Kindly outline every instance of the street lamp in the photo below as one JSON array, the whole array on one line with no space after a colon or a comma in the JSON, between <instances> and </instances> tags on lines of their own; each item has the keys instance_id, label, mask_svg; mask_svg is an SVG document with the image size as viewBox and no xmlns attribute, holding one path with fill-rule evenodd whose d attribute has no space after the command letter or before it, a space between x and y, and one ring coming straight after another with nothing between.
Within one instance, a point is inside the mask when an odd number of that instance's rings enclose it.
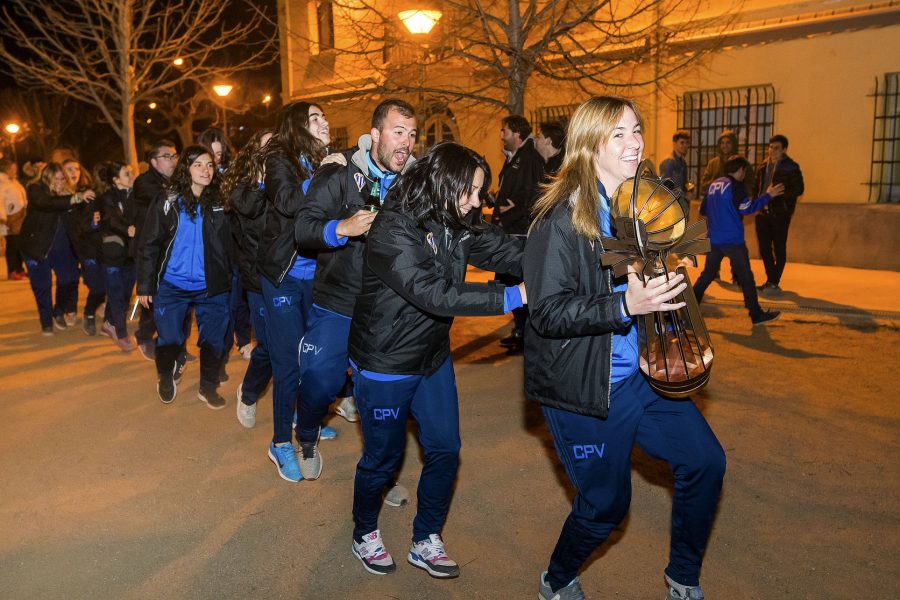
<instances>
[{"instance_id":1,"label":"street lamp","mask_svg":"<svg viewBox=\"0 0 900 600\"><path fill-rule=\"evenodd\" d=\"M228 135L227 120L227 105L226 98L232 90L234 86L227 84L221 84L213 86L214 92L222 99L223 111L223 129L226 136Z\"/></svg>"},{"instance_id":2,"label":"street lamp","mask_svg":"<svg viewBox=\"0 0 900 600\"><path fill-rule=\"evenodd\" d=\"M177 67L181 67L184 63L184 59L179 57L173 60L173 64Z\"/></svg>"},{"instance_id":3,"label":"street lamp","mask_svg":"<svg viewBox=\"0 0 900 600\"><path fill-rule=\"evenodd\" d=\"M10 137L10 142L13 158L17 163L17 156L15 144L16 135L20 132L21 128L20 125L14 122L10 122L5 125L4 129Z\"/></svg>"},{"instance_id":4,"label":"street lamp","mask_svg":"<svg viewBox=\"0 0 900 600\"><path fill-rule=\"evenodd\" d=\"M427 35L442 17L442 12L437 10L421 10L415 9L413 10L407 10L399 12L398 16L410 32L415 35Z\"/></svg>"}]
</instances>

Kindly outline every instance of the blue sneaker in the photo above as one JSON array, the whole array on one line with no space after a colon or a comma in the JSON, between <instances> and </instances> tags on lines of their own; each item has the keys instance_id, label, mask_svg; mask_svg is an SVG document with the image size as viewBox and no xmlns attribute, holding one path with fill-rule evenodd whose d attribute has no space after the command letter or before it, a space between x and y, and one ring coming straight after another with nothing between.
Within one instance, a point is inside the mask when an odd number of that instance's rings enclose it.
<instances>
[{"instance_id":1,"label":"blue sneaker","mask_svg":"<svg viewBox=\"0 0 900 600\"><path fill-rule=\"evenodd\" d=\"M333 427L323 425L320 429L320 440L334 440L338 435L337 431Z\"/></svg>"},{"instance_id":2,"label":"blue sneaker","mask_svg":"<svg viewBox=\"0 0 900 600\"><path fill-rule=\"evenodd\" d=\"M292 444L287 443L277 447L274 442L270 442L268 453L268 457L275 463L280 477L288 481L295 482L300 482L303 478L300 471L295 450Z\"/></svg>"}]
</instances>

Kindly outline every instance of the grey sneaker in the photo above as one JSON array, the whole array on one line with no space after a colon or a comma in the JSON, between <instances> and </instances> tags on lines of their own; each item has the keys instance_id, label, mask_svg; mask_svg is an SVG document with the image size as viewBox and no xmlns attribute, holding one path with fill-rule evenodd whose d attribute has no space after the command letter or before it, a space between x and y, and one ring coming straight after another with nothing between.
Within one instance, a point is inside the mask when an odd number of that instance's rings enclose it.
<instances>
[{"instance_id":1,"label":"grey sneaker","mask_svg":"<svg viewBox=\"0 0 900 600\"><path fill-rule=\"evenodd\" d=\"M393 507L402 507L409 503L409 493L407 489L399 483L395 483L393 487L389 490L384 499L384 503Z\"/></svg>"},{"instance_id":2,"label":"grey sneaker","mask_svg":"<svg viewBox=\"0 0 900 600\"><path fill-rule=\"evenodd\" d=\"M68 328L69 327L74 327L77 322L77 313L73 312L64 313L64 320Z\"/></svg>"},{"instance_id":3,"label":"grey sneaker","mask_svg":"<svg viewBox=\"0 0 900 600\"><path fill-rule=\"evenodd\" d=\"M349 397L339 398L339 402L335 408L335 412L349 422L357 422L359 419L358 410L353 396L347 396Z\"/></svg>"},{"instance_id":4,"label":"grey sneaker","mask_svg":"<svg viewBox=\"0 0 900 600\"><path fill-rule=\"evenodd\" d=\"M322 469L322 457L318 450L318 441L310 443L301 443L298 457L299 468L304 480L315 480L320 476Z\"/></svg>"},{"instance_id":5,"label":"grey sneaker","mask_svg":"<svg viewBox=\"0 0 900 600\"><path fill-rule=\"evenodd\" d=\"M700 586L684 586L675 582L666 574L665 579L668 586L668 592L665 600L704 600L704 595Z\"/></svg>"},{"instance_id":6,"label":"grey sneaker","mask_svg":"<svg viewBox=\"0 0 900 600\"><path fill-rule=\"evenodd\" d=\"M447 556L441 536L437 534L431 534L429 538L412 544L407 559L409 563L426 571L434 578L454 578L459 576L460 572L458 564Z\"/></svg>"},{"instance_id":7,"label":"grey sneaker","mask_svg":"<svg viewBox=\"0 0 900 600\"><path fill-rule=\"evenodd\" d=\"M539 598L542 600L586 600L577 577L564 587L553 593L550 586L546 581L547 573L545 570L540 576L539 589Z\"/></svg>"},{"instance_id":8,"label":"grey sneaker","mask_svg":"<svg viewBox=\"0 0 900 600\"><path fill-rule=\"evenodd\" d=\"M242 396L242 385L239 385L237 389L237 418L241 425L246 428L252 428L255 426L256 418L256 403L249 405L243 403Z\"/></svg>"}]
</instances>

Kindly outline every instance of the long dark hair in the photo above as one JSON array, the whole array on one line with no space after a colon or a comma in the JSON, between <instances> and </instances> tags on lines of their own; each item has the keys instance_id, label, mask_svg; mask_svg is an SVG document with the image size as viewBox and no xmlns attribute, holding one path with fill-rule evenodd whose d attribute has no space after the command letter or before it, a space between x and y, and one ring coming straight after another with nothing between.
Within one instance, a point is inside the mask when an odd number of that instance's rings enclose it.
<instances>
[{"instance_id":1,"label":"long dark hair","mask_svg":"<svg viewBox=\"0 0 900 600\"><path fill-rule=\"evenodd\" d=\"M229 169L234 149L229 139L223 130L215 127L210 127L203 131L198 138L197 144L213 149L212 142L219 142L222 147L221 160L215 165L219 169L225 170ZM215 159L215 154L210 155Z\"/></svg>"},{"instance_id":2,"label":"long dark hair","mask_svg":"<svg viewBox=\"0 0 900 600\"><path fill-rule=\"evenodd\" d=\"M481 194L484 200L491 181L490 169L485 160L473 150L453 142L442 142L433 147L407 170L390 189L389 198L399 203L402 210L410 212L421 226L430 218L451 228L479 231L485 228L480 210L473 210L467 216L460 213L459 199L468 194L471 189L476 170L480 168L484 173L484 181Z\"/></svg>"},{"instance_id":3,"label":"long dark hair","mask_svg":"<svg viewBox=\"0 0 900 600\"><path fill-rule=\"evenodd\" d=\"M167 191L180 197L182 204L192 219L196 216L198 205L203 207L206 212L214 206L222 204L219 189L221 178L217 169L213 168L213 175L210 183L202 192L200 198L195 197L192 188L192 181L190 173L190 167L196 159L205 154L213 160L213 153L209 148L199 145L192 145L185 148L180 154L178 163L166 186Z\"/></svg>"},{"instance_id":4,"label":"long dark hair","mask_svg":"<svg viewBox=\"0 0 900 600\"><path fill-rule=\"evenodd\" d=\"M235 157L231 166L224 175L221 190L223 198L229 198L233 190L240 184L251 184L260 180L264 173L264 155L262 143L262 139L265 135L270 134L271 130L265 129L254 134L247 143Z\"/></svg>"},{"instance_id":5,"label":"long dark hair","mask_svg":"<svg viewBox=\"0 0 900 600\"><path fill-rule=\"evenodd\" d=\"M309 109L313 106L319 107L319 105L303 101L298 101L289 104L282 108L278 116L275 132L263 150L262 162L264 165L270 156L281 155L287 158L293 164L300 174L302 179L308 178L317 167L327 153L327 149L323 143L309 132ZM309 167L304 166L299 160L302 155L309 163Z\"/></svg>"}]
</instances>

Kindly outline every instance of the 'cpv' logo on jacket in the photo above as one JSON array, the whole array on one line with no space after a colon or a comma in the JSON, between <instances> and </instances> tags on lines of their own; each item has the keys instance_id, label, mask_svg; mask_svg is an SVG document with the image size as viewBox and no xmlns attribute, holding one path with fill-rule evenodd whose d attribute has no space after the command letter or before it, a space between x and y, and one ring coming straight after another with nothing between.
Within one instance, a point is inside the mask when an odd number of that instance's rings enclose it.
<instances>
[{"instance_id":1,"label":"'cpv' logo on jacket","mask_svg":"<svg viewBox=\"0 0 900 600\"><path fill-rule=\"evenodd\" d=\"M584 460L592 458L602 459L605 451L605 443L601 443L600 445L594 444L576 444L571 446L574 457L577 460Z\"/></svg>"}]
</instances>

